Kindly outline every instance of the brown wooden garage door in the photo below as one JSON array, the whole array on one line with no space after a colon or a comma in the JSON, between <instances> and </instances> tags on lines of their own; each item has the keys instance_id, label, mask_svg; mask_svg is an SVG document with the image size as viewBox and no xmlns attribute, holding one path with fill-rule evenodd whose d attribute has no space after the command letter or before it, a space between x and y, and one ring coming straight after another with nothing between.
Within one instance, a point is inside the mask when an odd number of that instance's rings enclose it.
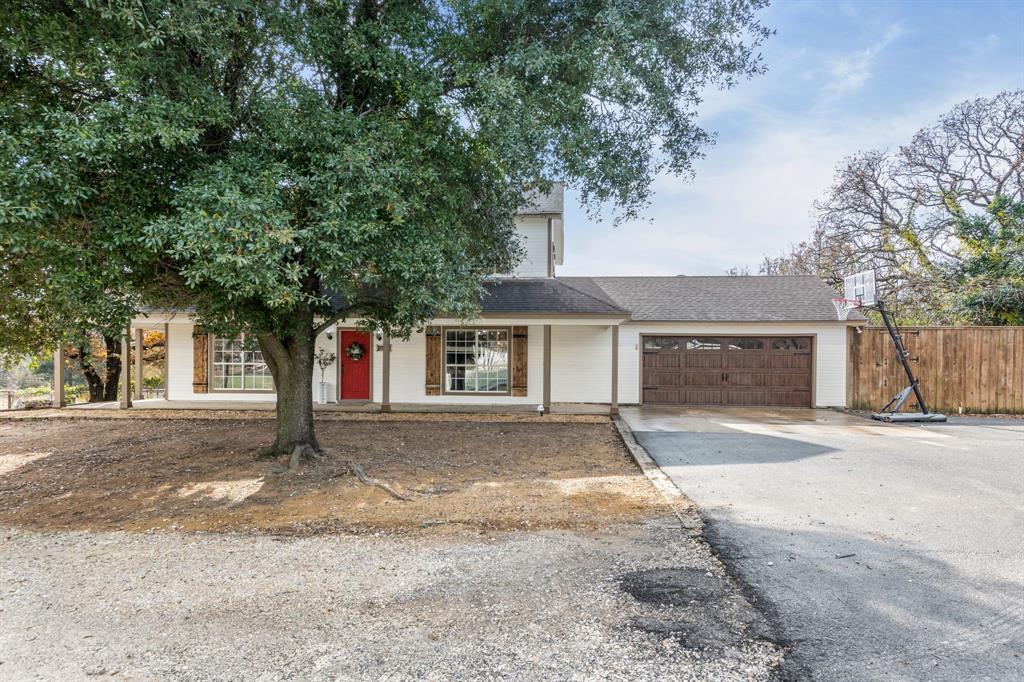
<instances>
[{"instance_id":1,"label":"brown wooden garage door","mask_svg":"<svg viewBox=\"0 0 1024 682\"><path fill-rule=\"evenodd\" d=\"M644 404L705 405L733 405L811 407L812 358L812 337L643 336L642 384Z\"/></svg>"}]
</instances>

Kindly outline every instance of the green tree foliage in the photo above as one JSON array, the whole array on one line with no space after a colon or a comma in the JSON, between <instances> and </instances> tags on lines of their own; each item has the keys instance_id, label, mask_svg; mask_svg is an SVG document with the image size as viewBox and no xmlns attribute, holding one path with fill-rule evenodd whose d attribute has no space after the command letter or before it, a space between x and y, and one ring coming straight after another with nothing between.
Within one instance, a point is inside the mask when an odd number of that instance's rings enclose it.
<instances>
[{"instance_id":1,"label":"green tree foliage","mask_svg":"<svg viewBox=\"0 0 1024 682\"><path fill-rule=\"evenodd\" d=\"M687 174L712 137L693 122L702 91L750 76L762 68L754 51L767 34L754 17L763 0L536 0L332 1L276 0L27 0L0 8L0 286L15 293L0 309L0 346L34 346L75 329L119 330L141 306L190 307L205 328L225 334L244 332L258 339L279 391L277 452L307 445L316 450L310 393L315 335L340 314L403 337L438 313L468 317L477 308L484 274L510 270L519 257L511 218L526 196L561 177L577 188L590 208L610 203L619 217L630 217L644 206L657 173Z\"/></svg>"},{"instance_id":2,"label":"green tree foliage","mask_svg":"<svg viewBox=\"0 0 1024 682\"><path fill-rule=\"evenodd\" d=\"M1024 202L1012 202L1002 197L991 204L983 215L970 215L959 213L957 221L957 234L960 240L962 257L954 270L953 276L956 286L952 307L960 319L968 324L989 325L1024 325Z\"/></svg>"}]
</instances>

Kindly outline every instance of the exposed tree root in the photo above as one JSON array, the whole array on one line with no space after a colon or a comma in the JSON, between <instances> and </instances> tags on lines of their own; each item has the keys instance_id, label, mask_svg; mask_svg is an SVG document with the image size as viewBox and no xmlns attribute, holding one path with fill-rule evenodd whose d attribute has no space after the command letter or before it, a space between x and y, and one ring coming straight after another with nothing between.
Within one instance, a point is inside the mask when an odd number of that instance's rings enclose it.
<instances>
[{"instance_id":1,"label":"exposed tree root","mask_svg":"<svg viewBox=\"0 0 1024 682\"><path fill-rule=\"evenodd\" d=\"M277 457L281 454L283 454L279 449L274 446L269 446L262 449L257 453L256 458L259 459L273 459Z\"/></svg>"},{"instance_id":2,"label":"exposed tree root","mask_svg":"<svg viewBox=\"0 0 1024 682\"><path fill-rule=\"evenodd\" d=\"M322 454L309 444L297 444L292 451L289 462L289 470L297 469L301 460L304 456L312 460L321 459Z\"/></svg>"},{"instance_id":3,"label":"exposed tree root","mask_svg":"<svg viewBox=\"0 0 1024 682\"><path fill-rule=\"evenodd\" d=\"M364 484L378 487L383 490L396 499L403 501L409 501L411 499L399 493L387 484L376 479L369 477L361 465L354 461L349 461L348 466L354 475Z\"/></svg>"}]
</instances>

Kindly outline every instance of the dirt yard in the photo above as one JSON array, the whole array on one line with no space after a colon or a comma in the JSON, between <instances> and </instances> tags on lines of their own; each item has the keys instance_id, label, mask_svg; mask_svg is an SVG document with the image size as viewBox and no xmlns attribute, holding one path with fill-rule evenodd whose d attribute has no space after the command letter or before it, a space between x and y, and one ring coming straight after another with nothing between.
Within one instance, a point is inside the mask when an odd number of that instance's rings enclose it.
<instances>
[{"instance_id":1,"label":"dirt yard","mask_svg":"<svg viewBox=\"0 0 1024 682\"><path fill-rule=\"evenodd\" d=\"M318 423L318 437L328 456L289 472L286 460L258 460L255 453L272 439L272 420L176 419L49 419L0 422L0 525L42 530L146 530L156 528L296 534L341 531L445 532L453 530L584 529L640 520L664 511L659 497L635 466L607 419L547 421L536 418L508 422L434 418L429 420L326 420ZM369 476L388 484L407 501L397 499L379 487L364 485L350 472L349 461L359 462Z\"/></svg>"},{"instance_id":2,"label":"dirt yard","mask_svg":"<svg viewBox=\"0 0 1024 682\"><path fill-rule=\"evenodd\" d=\"M786 650L769 619L749 600L700 537L681 524L633 462L607 418L547 418L457 415L337 417L317 420L327 458L292 472L283 460L257 460L255 454L272 437L273 421L250 414L81 416L67 409L50 417L0 419L0 679L381 680L569 679L765 681L776 678ZM409 501L357 480L347 464L354 460Z\"/></svg>"}]
</instances>

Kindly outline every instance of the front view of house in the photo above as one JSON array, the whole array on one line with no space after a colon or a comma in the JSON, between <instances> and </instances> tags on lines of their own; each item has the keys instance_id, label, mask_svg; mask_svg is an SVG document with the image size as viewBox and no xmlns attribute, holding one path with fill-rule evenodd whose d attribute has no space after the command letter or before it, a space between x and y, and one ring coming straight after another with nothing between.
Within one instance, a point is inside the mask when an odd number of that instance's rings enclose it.
<instances>
[{"instance_id":1,"label":"front view of house","mask_svg":"<svg viewBox=\"0 0 1024 682\"><path fill-rule=\"evenodd\" d=\"M394 405L541 406L583 404L607 405L613 412L621 404L719 406L844 407L846 399L847 325L858 322L837 321L830 288L816 277L792 276L766 277L558 277L555 273L564 260L563 189L558 187L516 216L526 256L514 273L487 282L479 320L436 319L408 340L390 339L358 328L357 321L342 322L319 336L317 345L335 354L337 359L323 370L314 369L313 396L325 403L369 403L388 411ZM167 398L174 400L273 400L273 379L259 352L247 348L244 340L214 337L198 330L187 313L152 313L134 320L135 329L163 329L167 335Z\"/></svg>"}]
</instances>

